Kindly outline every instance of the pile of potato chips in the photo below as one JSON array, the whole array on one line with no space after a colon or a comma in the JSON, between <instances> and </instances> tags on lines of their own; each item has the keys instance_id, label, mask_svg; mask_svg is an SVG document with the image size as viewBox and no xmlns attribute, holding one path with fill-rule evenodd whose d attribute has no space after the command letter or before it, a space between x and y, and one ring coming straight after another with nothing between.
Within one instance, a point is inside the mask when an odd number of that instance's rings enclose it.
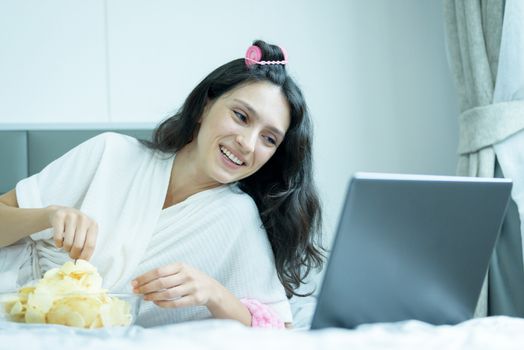
<instances>
[{"instance_id":1,"label":"pile of potato chips","mask_svg":"<svg viewBox=\"0 0 524 350\"><path fill-rule=\"evenodd\" d=\"M62 267L49 270L35 286L24 287L19 290L17 297L5 304L6 310L13 321L31 323L50 323L85 328L96 328L114 326L127 326L132 322L131 309L129 303L118 298L109 296L102 287L102 279L93 265L83 260L66 262Z\"/></svg>"}]
</instances>

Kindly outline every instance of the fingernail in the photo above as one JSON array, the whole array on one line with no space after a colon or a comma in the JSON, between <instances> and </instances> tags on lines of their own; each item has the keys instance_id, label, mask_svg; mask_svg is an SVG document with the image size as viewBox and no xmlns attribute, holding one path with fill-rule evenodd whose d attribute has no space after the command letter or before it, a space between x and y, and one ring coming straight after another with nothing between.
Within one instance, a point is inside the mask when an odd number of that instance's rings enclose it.
<instances>
[{"instance_id":1,"label":"fingernail","mask_svg":"<svg viewBox=\"0 0 524 350\"><path fill-rule=\"evenodd\" d=\"M135 288L138 284L139 283L135 280L132 280L131 283Z\"/></svg>"}]
</instances>

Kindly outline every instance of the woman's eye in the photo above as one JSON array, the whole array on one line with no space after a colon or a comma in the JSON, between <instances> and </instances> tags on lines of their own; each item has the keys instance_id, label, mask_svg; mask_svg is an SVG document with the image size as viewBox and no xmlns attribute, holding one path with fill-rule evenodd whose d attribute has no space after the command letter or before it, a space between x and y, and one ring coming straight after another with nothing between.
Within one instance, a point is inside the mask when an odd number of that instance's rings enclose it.
<instances>
[{"instance_id":1,"label":"woman's eye","mask_svg":"<svg viewBox=\"0 0 524 350\"><path fill-rule=\"evenodd\" d=\"M234 112L238 119L242 121L242 122L246 122L247 120L247 116L239 112L235 111Z\"/></svg>"},{"instance_id":2,"label":"woman's eye","mask_svg":"<svg viewBox=\"0 0 524 350\"><path fill-rule=\"evenodd\" d=\"M270 136L266 136L266 141L272 145L276 145L277 141L276 143L276 139L274 139L274 138Z\"/></svg>"}]
</instances>

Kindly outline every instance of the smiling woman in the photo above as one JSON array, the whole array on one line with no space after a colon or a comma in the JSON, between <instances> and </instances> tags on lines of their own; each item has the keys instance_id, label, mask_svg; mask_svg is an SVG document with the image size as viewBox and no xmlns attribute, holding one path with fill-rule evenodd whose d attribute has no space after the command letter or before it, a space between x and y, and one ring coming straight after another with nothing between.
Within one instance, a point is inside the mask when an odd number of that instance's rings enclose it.
<instances>
[{"instance_id":1,"label":"smiling woman","mask_svg":"<svg viewBox=\"0 0 524 350\"><path fill-rule=\"evenodd\" d=\"M14 190L0 198L0 223L3 227L1 240L3 247L26 238L29 263L18 266L0 262L18 272L18 280L23 282L63 263L68 257L90 259L104 278L105 287L114 292L132 290L151 302L142 307L137 323L148 326L212 317L235 319L247 325L277 327L293 322L288 301L313 267L321 267L323 260L320 232L321 220L319 203L312 177L311 142L312 132L306 105L300 90L286 72L287 54L279 47L257 40L248 50L245 58L234 60L214 70L191 92L179 112L162 122L155 131L153 141L140 141L120 134L107 133L88 140L49 165L40 173L19 182Z\"/></svg>"},{"instance_id":2,"label":"smiling woman","mask_svg":"<svg viewBox=\"0 0 524 350\"><path fill-rule=\"evenodd\" d=\"M201 125L202 118L217 100L233 101L228 106L241 120L248 122L259 121L260 117L249 99L243 100L243 95L256 96L257 106L267 119L262 119L263 125L275 134L277 146L273 156L268 157L257 173L239 180L239 187L253 198L258 208L273 250L280 279L284 285L287 295L291 296L303 281L311 269L322 265L323 257L320 241L321 217L319 202L312 176L312 129L307 107L301 91L286 71L287 53L282 48L257 40L247 51L245 58L232 61L218 68L207 76L191 93L178 113L163 122L157 129L154 142L148 146L166 152L175 152L192 143ZM265 93L259 96L255 90ZM289 124L285 127L286 120Z\"/></svg>"}]
</instances>

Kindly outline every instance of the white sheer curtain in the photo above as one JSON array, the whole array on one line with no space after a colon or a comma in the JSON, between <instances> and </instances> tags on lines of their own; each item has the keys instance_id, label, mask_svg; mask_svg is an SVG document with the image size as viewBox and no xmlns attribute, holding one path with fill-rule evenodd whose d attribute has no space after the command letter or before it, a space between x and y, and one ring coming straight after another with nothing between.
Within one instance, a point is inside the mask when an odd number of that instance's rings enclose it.
<instances>
[{"instance_id":1,"label":"white sheer curtain","mask_svg":"<svg viewBox=\"0 0 524 350\"><path fill-rule=\"evenodd\" d=\"M503 30L499 59L499 65L493 100L494 104L499 104L505 106L509 115L515 119L515 124L520 123L524 124L524 0L506 0ZM518 131L501 141L494 144L494 149L502 170L506 178L511 178L513 182L512 197L518 208L521 224L521 235L524 231L524 125L522 125Z\"/></svg>"},{"instance_id":2,"label":"white sheer curtain","mask_svg":"<svg viewBox=\"0 0 524 350\"><path fill-rule=\"evenodd\" d=\"M524 1L516 0L444 0L447 44L449 59L459 96L461 114L459 118L459 161L457 169L457 175L481 177L494 177L496 156L506 177L512 178L515 186L512 195L518 206L522 223L524 204L524 136L524 105L521 100L524 94L523 86L524 76L523 37L523 11ZM475 316L487 315L487 290L485 282Z\"/></svg>"}]
</instances>

